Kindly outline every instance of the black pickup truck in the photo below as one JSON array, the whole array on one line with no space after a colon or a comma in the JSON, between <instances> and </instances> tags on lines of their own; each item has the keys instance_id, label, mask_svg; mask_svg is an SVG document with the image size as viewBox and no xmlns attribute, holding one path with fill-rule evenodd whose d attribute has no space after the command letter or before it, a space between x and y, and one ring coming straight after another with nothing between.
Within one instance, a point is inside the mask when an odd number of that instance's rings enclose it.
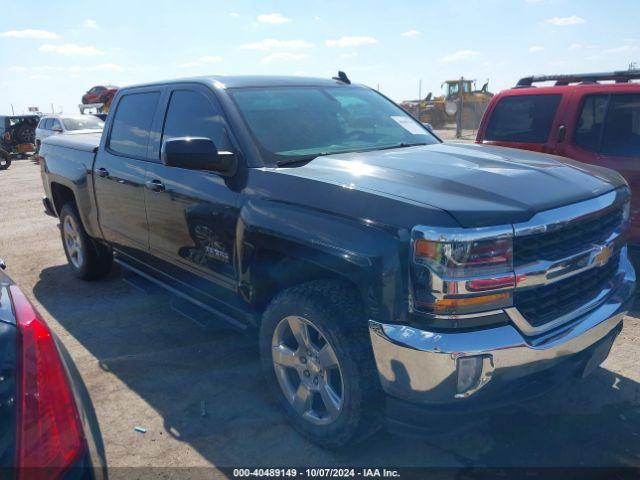
<instances>
[{"instance_id":1,"label":"black pickup truck","mask_svg":"<svg viewBox=\"0 0 640 480\"><path fill-rule=\"evenodd\" d=\"M127 87L118 91L103 134L49 137L40 150L45 210L60 219L62 240L71 268L82 280L105 277L114 261L236 327L258 335L265 377L294 427L316 443L335 448L366 437L383 423L398 430L420 429L431 414L472 412L536 394L573 376L587 374L605 359L619 330L636 282L624 241L629 214L629 190L623 179L613 171L542 154L484 145L445 144L382 94L343 78L327 79L277 77L209 77Z\"/></svg>"}]
</instances>

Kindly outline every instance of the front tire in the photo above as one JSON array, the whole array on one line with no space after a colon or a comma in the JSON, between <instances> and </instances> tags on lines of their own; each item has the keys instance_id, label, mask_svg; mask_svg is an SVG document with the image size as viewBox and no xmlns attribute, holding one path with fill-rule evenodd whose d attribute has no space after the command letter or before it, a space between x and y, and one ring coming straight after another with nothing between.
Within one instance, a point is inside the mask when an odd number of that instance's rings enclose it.
<instances>
[{"instance_id":1,"label":"front tire","mask_svg":"<svg viewBox=\"0 0 640 480\"><path fill-rule=\"evenodd\" d=\"M364 440L379 428L377 411L381 395L365 317L355 291L345 283L324 280L306 283L286 290L277 295L264 313L260 334L260 346L262 365L267 382L289 421L298 432L323 448L334 449Z\"/></svg>"},{"instance_id":2,"label":"front tire","mask_svg":"<svg viewBox=\"0 0 640 480\"><path fill-rule=\"evenodd\" d=\"M72 203L67 203L62 208L60 214L61 235L64 249L68 262L75 276L83 280L93 280L102 278L110 272L113 260L113 255L111 249L94 241L86 232L78 213L76 206Z\"/></svg>"}]
</instances>

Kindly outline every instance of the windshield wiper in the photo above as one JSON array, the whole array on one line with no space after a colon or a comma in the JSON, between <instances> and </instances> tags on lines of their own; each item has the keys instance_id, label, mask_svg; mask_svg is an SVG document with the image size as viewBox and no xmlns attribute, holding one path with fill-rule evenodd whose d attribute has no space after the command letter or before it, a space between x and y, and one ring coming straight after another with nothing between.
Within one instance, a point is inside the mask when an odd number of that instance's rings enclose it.
<instances>
[{"instance_id":1,"label":"windshield wiper","mask_svg":"<svg viewBox=\"0 0 640 480\"><path fill-rule=\"evenodd\" d=\"M313 160L318 157L323 156L334 155L332 154L346 153L343 151L341 152L322 152L314 154L290 159L280 160L276 162L276 165L279 166L289 165L299 163L308 162Z\"/></svg>"},{"instance_id":2,"label":"windshield wiper","mask_svg":"<svg viewBox=\"0 0 640 480\"><path fill-rule=\"evenodd\" d=\"M404 148L418 146L422 146L429 145L431 144L426 142L412 143L405 143L403 142L398 144L387 146L383 146L371 149L372 150L382 150L400 148Z\"/></svg>"},{"instance_id":3,"label":"windshield wiper","mask_svg":"<svg viewBox=\"0 0 640 480\"><path fill-rule=\"evenodd\" d=\"M390 149L429 145L431 144L423 141L418 143L402 143L386 146L379 146L366 149L347 150L331 152L321 152L316 154L277 161L276 166L282 166L311 161L316 158L322 156L334 155L348 153L356 153Z\"/></svg>"}]
</instances>

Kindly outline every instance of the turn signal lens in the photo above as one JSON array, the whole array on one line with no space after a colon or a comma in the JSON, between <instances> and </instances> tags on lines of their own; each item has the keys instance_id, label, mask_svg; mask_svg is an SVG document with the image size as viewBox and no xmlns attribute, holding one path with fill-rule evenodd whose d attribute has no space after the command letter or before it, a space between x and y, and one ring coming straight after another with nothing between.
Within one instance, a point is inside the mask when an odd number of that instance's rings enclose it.
<instances>
[{"instance_id":1,"label":"turn signal lens","mask_svg":"<svg viewBox=\"0 0 640 480\"><path fill-rule=\"evenodd\" d=\"M490 310L488 309L503 307L511 301L511 293L501 293L475 297L461 298L449 298L438 300L434 304L427 305L434 313L443 314L459 314L477 311Z\"/></svg>"}]
</instances>

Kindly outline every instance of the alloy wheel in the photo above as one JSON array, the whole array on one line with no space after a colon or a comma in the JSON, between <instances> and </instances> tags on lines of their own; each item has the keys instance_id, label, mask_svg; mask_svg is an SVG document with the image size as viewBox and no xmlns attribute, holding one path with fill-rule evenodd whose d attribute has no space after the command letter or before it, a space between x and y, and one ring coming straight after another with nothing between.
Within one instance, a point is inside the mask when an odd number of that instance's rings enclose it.
<instances>
[{"instance_id":1,"label":"alloy wheel","mask_svg":"<svg viewBox=\"0 0 640 480\"><path fill-rule=\"evenodd\" d=\"M63 233L66 250L70 261L75 268L79 269L82 267L84 260L84 255L83 246L78 227L75 220L69 215L65 217L63 224Z\"/></svg>"},{"instance_id":2,"label":"alloy wheel","mask_svg":"<svg viewBox=\"0 0 640 480\"><path fill-rule=\"evenodd\" d=\"M308 320L297 316L288 316L279 321L272 338L272 358L274 370L283 393L288 402L301 417L316 425L327 425L335 421L341 413L344 403L344 386L341 368L334 350L324 334Z\"/></svg>"}]
</instances>

